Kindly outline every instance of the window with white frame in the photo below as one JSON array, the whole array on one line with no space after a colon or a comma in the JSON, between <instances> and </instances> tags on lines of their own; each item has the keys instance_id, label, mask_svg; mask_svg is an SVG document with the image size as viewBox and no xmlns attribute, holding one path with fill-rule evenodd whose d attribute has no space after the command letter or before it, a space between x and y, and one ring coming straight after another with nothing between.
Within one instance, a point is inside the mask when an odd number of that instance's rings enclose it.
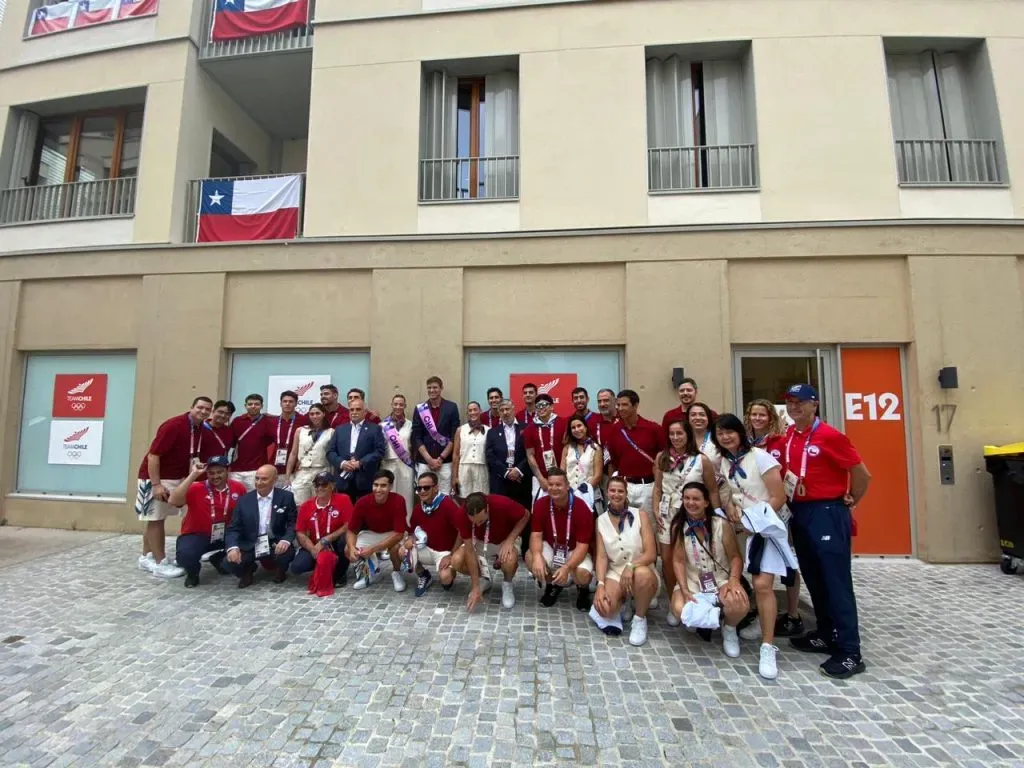
<instances>
[{"instance_id":1,"label":"window with white frame","mask_svg":"<svg viewBox=\"0 0 1024 768\"><path fill-rule=\"evenodd\" d=\"M649 190L654 191L677 191L724 188L750 188L758 186L753 106L745 63L742 59L690 60L678 55L648 58L646 63Z\"/></svg>"},{"instance_id":2,"label":"window with white frame","mask_svg":"<svg viewBox=\"0 0 1024 768\"><path fill-rule=\"evenodd\" d=\"M887 53L888 86L900 184L1001 184L1003 179L999 157L998 120L987 62L977 50L942 52L931 50L917 53Z\"/></svg>"},{"instance_id":3,"label":"window with white frame","mask_svg":"<svg viewBox=\"0 0 1024 768\"><path fill-rule=\"evenodd\" d=\"M424 69L421 110L420 201L431 201L517 199L519 194L519 156L518 71L504 70L477 76L460 76L443 67Z\"/></svg>"}]
</instances>

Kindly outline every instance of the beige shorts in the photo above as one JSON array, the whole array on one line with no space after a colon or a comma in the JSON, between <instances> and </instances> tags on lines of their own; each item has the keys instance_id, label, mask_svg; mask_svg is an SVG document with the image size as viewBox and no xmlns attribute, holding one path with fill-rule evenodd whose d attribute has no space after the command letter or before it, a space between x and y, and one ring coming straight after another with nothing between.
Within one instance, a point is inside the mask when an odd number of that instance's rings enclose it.
<instances>
[{"instance_id":1,"label":"beige shorts","mask_svg":"<svg viewBox=\"0 0 1024 768\"><path fill-rule=\"evenodd\" d=\"M650 514L652 511L652 497L654 486L654 482L649 483L627 483L627 492L628 506L637 508Z\"/></svg>"},{"instance_id":2,"label":"beige shorts","mask_svg":"<svg viewBox=\"0 0 1024 768\"><path fill-rule=\"evenodd\" d=\"M550 544L543 542L543 557L545 562L550 569L554 570L553 561L554 551ZM592 558L588 553L583 561L577 568L588 572L592 574L594 570Z\"/></svg>"},{"instance_id":3,"label":"beige shorts","mask_svg":"<svg viewBox=\"0 0 1024 768\"><path fill-rule=\"evenodd\" d=\"M152 493L152 481L140 479L138 481L135 508L138 520L146 522L157 521L162 521L169 517L176 516L186 511L187 507L177 508L155 498ZM170 493L181 484L182 479L172 480L162 479L159 484Z\"/></svg>"},{"instance_id":4,"label":"beige shorts","mask_svg":"<svg viewBox=\"0 0 1024 768\"><path fill-rule=\"evenodd\" d=\"M357 534L356 541L356 549L368 548L377 546L393 535L393 533L379 533L367 530L363 530Z\"/></svg>"},{"instance_id":5,"label":"beige shorts","mask_svg":"<svg viewBox=\"0 0 1024 768\"><path fill-rule=\"evenodd\" d=\"M452 552L446 551L437 551L427 547L417 549L417 557L419 563L426 566L431 565L437 568L443 559L450 556Z\"/></svg>"},{"instance_id":6,"label":"beige shorts","mask_svg":"<svg viewBox=\"0 0 1024 768\"><path fill-rule=\"evenodd\" d=\"M612 580L617 582L621 582L621 575L625 569L625 565L615 566L610 563L606 573L606 579ZM661 576L656 567L652 566L647 566L654 575L657 584L655 594L660 592L662 584Z\"/></svg>"}]
</instances>

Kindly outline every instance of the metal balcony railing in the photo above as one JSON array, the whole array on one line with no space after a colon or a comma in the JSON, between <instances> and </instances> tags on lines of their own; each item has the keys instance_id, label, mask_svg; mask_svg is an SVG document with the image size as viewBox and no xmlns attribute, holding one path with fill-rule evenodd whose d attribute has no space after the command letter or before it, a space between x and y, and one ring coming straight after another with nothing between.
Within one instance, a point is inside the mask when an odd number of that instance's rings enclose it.
<instances>
[{"instance_id":1,"label":"metal balcony railing","mask_svg":"<svg viewBox=\"0 0 1024 768\"><path fill-rule=\"evenodd\" d=\"M297 237L302 237L304 211L305 183L306 173L300 174L274 174L228 177L213 177L189 181L186 194L186 211L183 236L184 242L191 243L197 242L198 234L200 199L203 181L237 181L274 178L297 175L301 175L301 192L299 212Z\"/></svg>"},{"instance_id":2,"label":"metal balcony railing","mask_svg":"<svg viewBox=\"0 0 1024 768\"><path fill-rule=\"evenodd\" d=\"M701 189L751 189L757 187L757 171L756 144L751 143L692 147L649 148L648 154L649 192L668 192Z\"/></svg>"},{"instance_id":3,"label":"metal balcony railing","mask_svg":"<svg viewBox=\"0 0 1024 768\"><path fill-rule=\"evenodd\" d=\"M519 155L508 156L426 159L421 159L419 201L426 202L465 200L514 200L519 198Z\"/></svg>"},{"instance_id":4,"label":"metal balcony railing","mask_svg":"<svg viewBox=\"0 0 1024 768\"><path fill-rule=\"evenodd\" d=\"M136 177L123 177L109 179L61 184L31 186L0 190L0 225L13 225L33 222L96 218L127 217L134 215L137 183Z\"/></svg>"},{"instance_id":5,"label":"metal balcony railing","mask_svg":"<svg viewBox=\"0 0 1024 768\"><path fill-rule=\"evenodd\" d=\"M203 25L200 32L201 36L199 58L206 59L229 58L257 54L263 54L307 49L312 48L313 28L311 23L304 27L276 33L229 41L211 42L210 37L216 0L204 0ZM310 21L314 18L315 6L311 0L309 14Z\"/></svg>"},{"instance_id":6,"label":"metal balcony railing","mask_svg":"<svg viewBox=\"0 0 1024 768\"><path fill-rule=\"evenodd\" d=\"M964 185L999 185L1003 183L998 155L998 141L978 139L897 139L896 146L899 180L901 184L910 185L918 184L927 185L943 184Z\"/></svg>"}]
</instances>

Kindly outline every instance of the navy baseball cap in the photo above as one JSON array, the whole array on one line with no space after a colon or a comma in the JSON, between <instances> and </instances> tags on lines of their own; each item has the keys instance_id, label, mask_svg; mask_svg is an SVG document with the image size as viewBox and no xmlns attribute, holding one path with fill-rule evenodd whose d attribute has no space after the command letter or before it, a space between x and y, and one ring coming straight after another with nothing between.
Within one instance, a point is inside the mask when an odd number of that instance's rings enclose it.
<instances>
[{"instance_id":1,"label":"navy baseball cap","mask_svg":"<svg viewBox=\"0 0 1024 768\"><path fill-rule=\"evenodd\" d=\"M334 480L333 476L328 472L322 471L317 473L313 479L313 486L322 485L328 485L333 484Z\"/></svg>"},{"instance_id":2,"label":"navy baseball cap","mask_svg":"<svg viewBox=\"0 0 1024 768\"><path fill-rule=\"evenodd\" d=\"M229 458L226 456L215 456L208 459L206 463L206 467L222 467L227 468L230 464Z\"/></svg>"},{"instance_id":3,"label":"navy baseball cap","mask_svg":"<svg viewBox=\"0 0 1024 768\"><path fill-rule=\"evenodd\" d=\"M548 404L553 404L553 399L550 395L546 394L539 394L535 400L535 404L547 403Z\"/></svg>"},{"instance_id":4,"label":"navy baseball cap","mask_svg":"<svg viewBox=\"0 0 1024 768\"><path fill-rule=\"evenodd\" d=\"M792 398L802 402L809 401L817 402L819 398L816 389L809 384L795 384L788 388L785 397L788 399Z\"/></svg>"}]
</instances>

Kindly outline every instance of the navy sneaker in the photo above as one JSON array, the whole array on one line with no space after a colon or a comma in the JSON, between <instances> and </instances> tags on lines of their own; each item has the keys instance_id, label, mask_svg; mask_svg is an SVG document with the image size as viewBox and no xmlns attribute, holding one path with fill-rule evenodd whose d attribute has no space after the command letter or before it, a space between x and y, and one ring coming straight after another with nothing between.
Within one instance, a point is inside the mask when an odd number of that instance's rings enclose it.
<instances>
[{"instance_id":1,"label":"navy sneaker","mask_svg":"<svg viewBox=\"0 0 1024 768\"><path fill-rule=\"evenodd\" d=\"M417 585L415 591L415 596L420 597L425 593L432 583L433 579L429 571L425 569L420 573L418 574L417 581Z\"/></svg>"},{"instance_id":2,"label":"navy sneaker","mask_svg":"<svg viewBox=\"0 0 1024 768\"><path fill-rule=\"evenodd\" d=\"M866 671L866 666L860 656L856 656L839 653L832 656L819 667L821 673L830 678L835 679L846 679L863 672Z\"/></svg>"},{"instance_id":3,"label":"navy sneaker","mask_svg":"<svg viewBox=\"0 0 1024 768\"><path fill-rule=\"evenodd\" d=\"M803 652L816 653L822 653L832 655L836 653L836 648L833 644L828 642L815 632L812 632L802 637L790 639L790 643L795 649Z\"/></svg>"},{"instance_id":4,"label":"navy sneaker","mask_svg":"<svg viewBox=\"0 0 1024 768\"><path fill-rule=\"evenodd\" d=\"M785 613L781 613L777 618L775 625L775 637L797 637L805 634L804 622L799 616L795 617L790 616Z\"/></svg>"}]
</instances>

